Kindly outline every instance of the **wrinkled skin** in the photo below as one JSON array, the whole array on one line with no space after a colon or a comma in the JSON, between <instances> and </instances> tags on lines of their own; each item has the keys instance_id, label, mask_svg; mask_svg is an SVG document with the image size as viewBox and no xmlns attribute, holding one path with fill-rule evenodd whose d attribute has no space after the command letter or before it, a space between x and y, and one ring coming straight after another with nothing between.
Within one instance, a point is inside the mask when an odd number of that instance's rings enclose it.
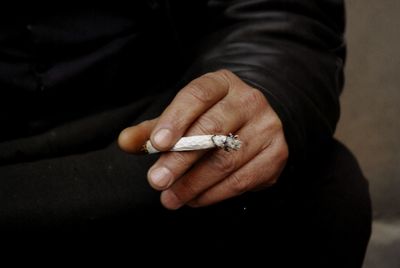
<instances>
[{"instance_id":1,"label":"wrinkled skin","mask_svg":"<svg viewBox=\"0 0 400 268\"><path fill-rule=\"evenodd\" d=\"M206 74L194 80L178 92L174 99L158 118L146 121L122 131L119 138L119 146L127 152L134 153L138 152L147 139L151 139L152 144L160 151L167 151L183 136L207 134L226 134L231 132L238 135L243 144L240 150L228 152L221 150L181 152L163 152L158 161L148 170L148 180L152 187L161 191L161 202L167 209L177 209L184 205L195 207L206 206L241 194L247 191L257 190L272 185L276 182L286 163L289 153L280 119L271 107L262 92L249 86L233 73L226 70L221 70L216 72Z\"/></svg>"}]
</instances>

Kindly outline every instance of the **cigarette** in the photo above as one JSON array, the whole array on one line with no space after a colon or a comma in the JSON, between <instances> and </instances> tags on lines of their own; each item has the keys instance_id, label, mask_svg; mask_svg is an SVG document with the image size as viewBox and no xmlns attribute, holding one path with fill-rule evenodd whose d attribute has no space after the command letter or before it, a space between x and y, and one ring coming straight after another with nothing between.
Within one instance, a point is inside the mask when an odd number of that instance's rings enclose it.
<instances>
[{"instance_id":1,"label":"cigarette","mask_svg":"<svg viewBox=\"0 0 400 268\"><path fill-rule=\"evenodd\" d=\"M169 151L186 151L201 150L213 148L217 147L226 150L224 151L238 150L241 146L242 142L238 139L238 135L233 135L231 132L228 136L222 135L203 135L182 137ZM150 140L149 140L144 144L144 149L147 153L151 154L161 152L154 148Z\"/></svg>"}]
</instances>

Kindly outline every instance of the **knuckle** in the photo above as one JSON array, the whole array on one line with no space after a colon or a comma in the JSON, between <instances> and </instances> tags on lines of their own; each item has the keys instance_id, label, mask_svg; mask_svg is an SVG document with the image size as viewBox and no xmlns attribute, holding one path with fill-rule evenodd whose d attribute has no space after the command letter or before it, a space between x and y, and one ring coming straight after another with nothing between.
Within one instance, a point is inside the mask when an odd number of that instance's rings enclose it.
<instances>
[{"instance_id":1,"label":"knuckle","mask_svg":"<svg viewBox=\"0 0 400 268\"><path fill-rule=\"evenodd\" d=\"M271 128L277 133L282 132L283 134L283 126L281 120L276 116L273 120L271 124Z\"/></svg>"},{"instance_id":2,"label":"knuckle","mask_svg":"<svg viewBox=\"0 0 400 268\"><path fill-rule=\"evenodd\" d=\"M224 69L208 73L202 76L211 79L218 83L222 86L225 87L229 87L232 75L233 74L229 71L225 69Z\"/></svg>"},{"instance_id":3,"label":"knuckle","mask_svg":"<svg viewBox=\"0 0 400 268\"><path fill-rule=\"evenodd\" d=\"M210 133L214 134L219 133L223 133L223 125L221 121L220 120L213 117L207 115L203 115L203 116L199 118L195 126L195 128L202 133L206 134L210 134Z\"/></svg>"},{"instance_id":4,"label":"knuckle","mask_svg":"<svg viewBox=\"0 0 400 268\"><path fill-rule=\"evenodd\" d=\"M194 80L188 85L185 91L185 93L189 95L190 97L195 99L200 102L203 103L207 104L213 102L214 98L214 97L210 89L206 88L201 82Z\"/></svg>"},{"instance_id":5,"label":"knuckle","mask_svg":"<svg viewBox=\"0 0 400 268\"><path fill-rule=\"evenodd\" d=\"M216 107L219 114L230 113L228 112L234 111L238 108L230 101L225 99L223 99L218 102L218 106Z\"/></svg>"},{"instance_id":6,"label":"knuckle","mask_svg":"<svg viewBox=\"0 0 400 268\"><path fill-rule=\"evenodd\" d=\"M277 149L275 158L276 159L278 163L282 164L286 163L287 160L289 155L289 151L287 146L284 142L284 144L279 146L278 151Z\"/></svg>"},{"instance_id":7,"label":"knuckle","mask_svg":"<svg viewBox=\"0 0 400 268\"><path fill-rule=\"evenodd\" d=\"M240 93L241 98L238 98L237 105L245 118L253 118L256 114L260 114L266 106L266 101L265 97L262 92L256 89L251 88L247 88Z\"/></svg>"},{"instance_id":8,"label":"knuckle","mask_svg":"<svg viewBox=\"0 0 400 268\"><path fill-rule=\"evenodd\" d=\"M265 106L266 102L266 99L263 93L260 91L256 89L251 88L242 93L241 104L246 107L252 107L256 108Z\"/></svg>"},{"instance_id":9,"label":"knuckle","mask_svg":"<svg viewBox=\"0 0 400 268\"><path fill-rule=\"evenodd\" d=\"M277 178L274 178L270 179L271 180L261 182L254 190L256 191L261 190L272 187L273 186L277 183L278 179Z\"/></svg>"},{"instance_id":10,"label":"knuckle","mask_svg":"<svg viewBox=\"0 0 400 268\"><path fill-rule=\"evenodd\" d=\"M263 123L259 125L261 131L265 133L271 133L272 137L275 137L275 141L280 135L284 136L283 127L281 120L277 116L273 115L272 117L270 113L266 112L261 115L260 120Z\"/></svg>"},{"instance_id":11,"label":"knuckle","mask_svg":"<svg viewBox=\"0 0 400 268\"><path fill-rule=\"evenodd\" d=\"M270 187L276 184L278 180L280 172L278 168L277 170L272 170L272 172L260 178L259 179L257 183L259 185L262 187Z\"/></svg>"},{"instance_id":12,"label":"knuckle","mask_svg":"<svg viewBox=\"0 0 400 268\"><path fill-rule=\"evenodd\" d=\"M286 162L289 156L289 149L285 138L283 133L275 135L272 139L270 146L273 151L274 156L274 160L279 164L284 163Z\"/></svg>"},{"instance_id":13,"label":"knuckle","mask_svg":"<svg viewBox=\"0 0 400 268\"><path fill-rule=\"evenodd\" d=\"M271 108L268 112L266 116L270 119L269 120L271 127L277 131L282 131L283 133L283 127L282 122L276 113ZM271 115L272 113L272 117Z\"/></svg>"},{"instance_id":14,"label":"knuckle","mask_svg":"<svg viewBox=\"0 0 400 268\"><path fill-rule=\"evenodd\" d=\"M227 174L232 173L236 168L235 158L231 156L225 152L216 152L209 158L209 162L213 170L215 170L220 173Z\"/></svg>"},{"instance_id":15,"label":"knuckle","mask_svg":"<svg viewBox=\"0 0 400 268\"><path fill-rule=\"evenodd\" d=\"M237 195L247 192L249 189L249 180L243 178L238 176L237 174L233 174L229 177L229 181L228 183L230 186L232 191Z\"/></svg>"},{"instance_id":16,"label":"knuckle","mask_svg":"<svg viewBox=\"0 0 400 268\"><path fill-rule=\"evenodd\" d=\"M226 69L221 69L215 72L215 74L216 74L227 81L231 81L234 75L230 70Z\"/></svg>"}]
</instances>

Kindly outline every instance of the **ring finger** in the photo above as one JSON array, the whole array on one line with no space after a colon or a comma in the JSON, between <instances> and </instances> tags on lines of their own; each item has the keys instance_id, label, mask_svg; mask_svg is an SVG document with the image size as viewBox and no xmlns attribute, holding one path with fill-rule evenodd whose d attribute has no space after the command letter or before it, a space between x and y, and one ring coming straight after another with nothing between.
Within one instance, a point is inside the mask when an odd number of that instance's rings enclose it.
<instances>
[{"instance_id":1,"label":"ring finger","mask_svg":"<svg viewBox=\"0 0 400 268\"><path fill-rule=\"evenodd\" d=\"M252 121L245 125L238 133L240 135L243 145L239 152L227 152L222 150L211 152L199 161L185 174L178 180L167 190L162 193L161 198L162 203L168 208L172 209L176 209L188 202L200 194L221 181L228 176L233 173L251 160L270 145L272 133L268 133L267 124L257 124L258 121ZM253 139L261 133L265 135L266 139Z\"/></svg>"},{"instance_id":2,"label":"ring finger","mask_svg":"<svg viewBox=\"0 0 400 268\"><path fill-rule=\"evenodd\" d=\"M248 119L243 115L239 115L236 103L228 101L229 95L227 97L219 102L197 120L193 126L189 128L189 129L185 135L189 136L193 135L220 134L224 134L238 130ZM157 162L149 169L148 176L149 183L156 189L162 190L167 188L180 177L199 159L206 153L205 149L200 151L174 152L167 152L162 154Z\"/></svg>"}]
</instances>

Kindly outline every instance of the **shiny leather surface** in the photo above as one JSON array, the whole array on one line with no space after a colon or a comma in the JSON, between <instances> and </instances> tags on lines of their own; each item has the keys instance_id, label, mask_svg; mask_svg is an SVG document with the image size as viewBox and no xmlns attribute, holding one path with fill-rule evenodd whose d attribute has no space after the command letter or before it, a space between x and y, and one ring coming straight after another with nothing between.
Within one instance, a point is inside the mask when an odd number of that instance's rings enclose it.
<instances>
[{"instance_id":1,"label":"shiny leather surface","mask_svg":"<svg viewBox=\"0 0 400 268\"><path fill-rule=\"evenodd\" d=\"M342 74L345 50L343 39L344 17L342 0L300 0L182 1L137 1L132 8L101 6L55 6L46 9L34 8L17 16L11 11L3 13L0 31L0 118L2 129L0 136L2 141L38 134L62 123L106 109L118 107L131 101L172 88L177 91L180 85L204 73L223 68L230 69L251 85L263 91L270 102L283 121L291 153L291 159L302 159L311 145L322 143L331 137L339 116L338 96L342 88L343 80Z\"/></svg>"}]
</instances>

